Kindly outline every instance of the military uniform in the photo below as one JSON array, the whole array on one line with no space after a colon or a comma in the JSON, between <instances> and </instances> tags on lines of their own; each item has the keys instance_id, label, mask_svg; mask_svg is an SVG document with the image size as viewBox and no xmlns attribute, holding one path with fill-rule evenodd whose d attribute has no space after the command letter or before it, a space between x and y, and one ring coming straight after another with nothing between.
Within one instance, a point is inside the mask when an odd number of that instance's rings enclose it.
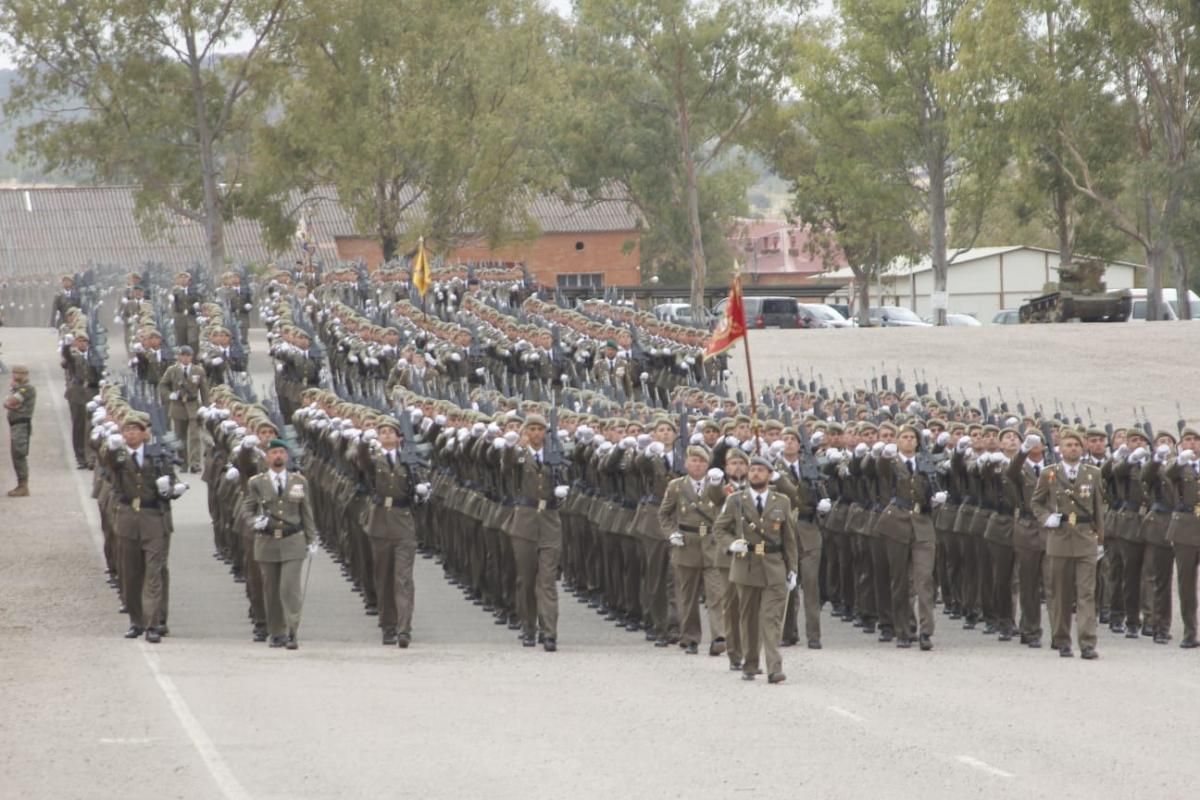
<instances>
[{"instance_id":1,"label":"military uniform","mask_svg":"<svg viewBox=\"0 0 1200 800\"><path fill-rule=\"evenodd\" d=\"M1197 573L1200 568L1200 465L1193 450L1184 450L1181 445L1181 455L1167 468L1165 477L1174 485L1177 504L1168 529L1168 538L1174 547L1181 612L1184 630L1181 646L1190 649L1197 646ZM1186 428L1181 432L1181 439L1200 439L1200 435L1194 429Z\"/></svg>"},{"instance_id":2,"label":"military uniform","mask_svg":"<svg viewBox=\"0 0 1200 800\"><path fill-rule=\"evenodd\" d=\"M706 546L714 537L714 524L725 499L719 476L715 485L706 475L697 481L685 475L670 481L658 510L659 527L670 536L678 533L671 555L682 644L687 644L689 653L695 653L702 633L699 605L702 590L705 596L712 642L710 654L719 655L725 651L724 627L722 617L720 568L706 557Z\"/></svg>"},{"instance_id":3,"label":"military uniform","mask_svg":"<svg viewBox=\"0 0 1200 800\"><path fill-rule=\"evenodd\" d=\"M263 588L272 647L284 646L294 650L303 602L301 572L306 555L306 545L314 543L316 536L310 495L306 479L301 475L273 469L255 476L248 482L243 503L244 513L256 519L255 530L254 556L263 574Z\"/></svg>"},{"instance_id":4,"label":"military uniform","mask_svg":"<svg viewBox=\"0 0 1200 800\"><path fill-rule=\"evenodd\" d=\"M13 379L9 395L4 402L10 433L10 450L17 486L8 492L9 497L29 496L28 483L29 477L28 460L33 415L36 402L36 389L28 381L29 372L25 366L13 366Z\"/></svg>"},{"instance_id":5,"label":"military uniform","mask_svg":"<svg viewBox=\"0 0 1200 800\"><path fill-rule=\"evenodd\" d=\"M166 370L158 384L160 402L167 409L175 433L183 448L181 455L189 471L198 473L202 454L200 425L196 417L201 405L208 405L208 383L204 368L194 363L185 366L180 363L174 363Z\"/></svg>"}]
</instances>

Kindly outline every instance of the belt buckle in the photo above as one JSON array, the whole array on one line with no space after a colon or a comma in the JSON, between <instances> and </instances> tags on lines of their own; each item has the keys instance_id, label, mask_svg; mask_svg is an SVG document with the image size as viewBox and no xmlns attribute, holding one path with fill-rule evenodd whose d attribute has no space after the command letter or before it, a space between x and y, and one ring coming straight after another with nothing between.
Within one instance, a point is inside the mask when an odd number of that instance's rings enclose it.
<instances>
[{"instance_id":1,"label":"belt buckle","mask_svg":"<svg viewBox=\"0 0 1200 800\"><path fill-rule=\"evenodd\" d=\"M754 545L754 551L755 555L761 556L765 556L765 543L760 542Z\"/></svg>"},{"instance_id":2,"label":"belt buckle","mask_svg":"<svg viewBox=\"0 0 1200 800\"><path fill-rule=\"evenodd\" d=\"M387 497L384 502L384 507L389 509L393 507L393 498Z\"/></svg>"},{"instance_id":3,"label":"belt buckle","mask_svg":"<svg viewBox=\"0 0 1200 800\"><path fill-rule=\"evenodd\" d=\"M702 538L708 535L708 525L699 525L699 536ZM1200 505L1196 508L1200 509ZM1200 515L1200 511L1198 511L1198 515Z\"/></svg>"},{"instance_id":4,"label":"belt buckle","mask_svg":"<svg viewBox=\"0 0 1200 800\"><path fill-rule=\"evenodd\" d=\"M276 540L280 540L283 536L283 530L280 528L276 528L273 533L273 538Z\"/></svg>"},{"instance_id":5,"label":"belt buckle","mask_svg":"<svg viewBox=\"0 0 1200 800\"><path fill-rule=\"evenodd\" d=\"M537 506L537 512L541 512L547 509L547 500L539 500Z\"/></svg>"},{"instance_id":6,"label":"belt buckle","mask_svg":"<svg viewBox=\"0 0 1200 800\"><path fill-rule=\"evenodd\" d=\"M132 500L131 507L134 512L140 512L141 508L141 497Z\"/></svg>"},{"instance_id":7,"label":"belt buckle","mask_svg":"<svg viewBox=\"0 0 1200 800\"><path fill-rule=\"evenodd\" d=\"M1068 517L1068 524L1073 527L1077 525L1077 515L1075 512L1071 512Z\"/></svg>"}]
</instances>

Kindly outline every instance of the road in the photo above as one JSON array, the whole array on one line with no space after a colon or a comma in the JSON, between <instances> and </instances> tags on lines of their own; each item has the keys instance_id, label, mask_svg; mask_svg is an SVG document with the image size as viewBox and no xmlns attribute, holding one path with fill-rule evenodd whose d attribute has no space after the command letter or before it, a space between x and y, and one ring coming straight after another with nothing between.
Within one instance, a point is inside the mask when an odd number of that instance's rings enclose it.
<instances>
[{"instance_id":1,"label":"road","mask_svg":"<svg viewBox=\"0 0 1200 800\"><path fill-rule=\"evenodd\" d=\"M824 798L899 797L1192 797L1193 713L1200 704L1200 655L1101 633L1099 662L1070 661L956 628L939 615L935 652L900 651L824 616L824 651L784 650L786 684L745 683L720 659L652 648L640 635L624 633L564 595L558 654L526 648L443 580L433 561L418 560L414 645L408 650L381 647L375 623L324 552L314 561L298 652L251 644L243 589L213 557L202 484L177 503L171 557L171 635L157 646L121 638L127 624L103 579L99 529L88 473L72 470L61 381L48 330L4 329L5 360L31 364L40 399L33 432L32 499L0 499L0 796L17 798L345 798L397 796L521 798L807 796ZM11 466L5 457L0 484L12 484ZM266 379L260 355L253 368Z\"/></svg>"}]
</instances>

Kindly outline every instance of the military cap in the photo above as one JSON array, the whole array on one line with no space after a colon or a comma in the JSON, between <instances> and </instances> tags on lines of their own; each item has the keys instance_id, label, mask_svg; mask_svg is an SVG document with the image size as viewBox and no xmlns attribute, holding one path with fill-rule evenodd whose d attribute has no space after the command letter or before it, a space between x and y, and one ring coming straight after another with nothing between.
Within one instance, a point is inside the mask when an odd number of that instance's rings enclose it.
<instances>
[{"instance_id":1,"label":"military cap","mask_svg":"<svg viewBox=\"0 0 1200 800\"><path fill-rule=\"evenodd\" d=\"M1010 433L1019 437L1020 434L1016 427L1008 426L1000 430L1000 436L1002 437L1006 434L1010 434Z\"/></svg>"},{"instance_id":2,"label":"military cap","mask_svg":"<svg viewBox=\"0 0 1200 800\"><path fill-rule=\"evenodd\" d=\"M709 462L711 461L711 453L707 447L703 445L692 445L687 448L686 453L687 457L697 457L702 458Z\"/></svg>"},{"instance_id":3,"label":"military cap","mask_svg":"<svg viewBox=\"0 0 1200 800\"><path fill-rule=\"evenodd\" d=\"M144 331L143 334L146 338L163 338L161 332L152 328Z\"/></svg>"},{"instance_id":4,"label":"military cap","mask_svg":"<svg viewBox=\"0 0 1200 800\"><path fill-rule=\"evenodd\" d=\"M263 427L269 427L278 434L279 428L272 420L266 417L256 417L253 426L255 430L261 429Z\"/></svg>"},{"instance_id":5,"label":"military cap","mask_svg":"<svg viewBox=\"0 0 1200 800\"><path fill-rule=\"evenodd\" d=\"M830 434L837 435L843 434L845 430L843 425L836 421L827 423L827 428Z\"/></svg>"},{"instance_id":6,"label":"military cap","mask_svg":"<svg viewBox=\"0 0 1200 800\"><path fill-rule=\"evenodd\" d=\"M799 440L801 438L797 429L793 427L786 427L781 429L781 436L783 437L792 436Z\"/></svg>"},{"instance_id":7,"label":"military cap","mask_svg":"<svg viewBox=\"0 0 1200 800\"><path fill-rule=\"evenodd\" d=\"M1059 436L1060 442L1064 441L1067 439L1074 439L1082 445L1084 440L1084 438L1080 431L1071 427L1062 427Z\"/></svg>"},{"instance_id":8,"label":"military cap","mask_svg":"<svg viewBox=\"0 0 1200 800\"><path fill-rule=\"evenodd\" d=\"M1157 441L1163 437L1170 438L1174 444L1178 441L1175 435L1168 430L1164 429L1161 429L1155 432L1154 441Z\"/></svg>"},{"instance_id":9,"label":"military cap","mask_svg":"<svg viewBox=\"0 0 1200 800\"><path fill-rule=\"evenodd\" d=\"M1186 437L1200 438L1200 431L1193 427L1184 427L1180 434L1180 438L1188 438ZM14 367L14 372L17 370Z\"/></svg>"},{"instance_id":10,"label":"military cap","mask_svg":"<svg viewBox=\"0 0 1200 800\"><path fill-rule=\"evenodd\" d=\"M1144 440L1147 438L1145 432L1142 428L1134 426L1126 429L1125 434L1127 439L1131 437L1138 437Z\"/></svg>"},{"instance_id":11,"label":"military cap","mask_svg":"<svg viewBox=\"0 0 1200 800\"><path fill-rule=\"evenodd\" d=\"M401 429L399 421L388 415L381 414L375 417L375 422L376 428L391 427L397 434L401 433Z\"/></svg>"},{"instance_id":12,"label":"military cap","mask_svg":"<svg viewBox=\"0 0 1200 800\"><path fill-rule=\"evenodd\" d=\"M749 416L742 414L738 414L734 419L734 425L751 424L751 420Z\"/></svg>"},{"instance_id":13,"label":"military cap","mask_svg":"<svg viewBox=\"0 0 1200 800\"><path fill-rule=\"evenodd\" d=\"M856 427L856 431L859 435L869 432L875 432L879 429L875 424L868 421L860 421Z\"/></svg>"},{"instance_id":14,"label":"military cap","mask_svg":"<svg viewBox=\"0 0 1200 800\"><path fill-rule=\"evenodd\" d=\"M79 330L75 331L73 335L75 339L81 339L86 340L90 342L90 337L85 330Z\"/></svg>"},{"instance_id":15,"label":"military cap","mask_svg":"<svg viewBox=\"0 0 1200 800\"><path fill-rule=\"evenodd\" d=\"M522 427L541 426L543 429L547 427L546 419L541 414L531 413L526 418Z\"/></svg>"},{"instance_id":16,"label":"military cap","mask_svg":"<svg viewBox=\"0 0 1200 800\"><path fill-rule=\"evenodd\" d=\"M706 418L700 421L697 426L699 430L703 431L710 430L720 431L720 426L715 421Z\"/></svg>"},{"instance_id":17,"label":"military cap","mask_svg":"<svg viewBox=\"0 0 1200 800\"><path fill-rule=\"evenodd\" d=\"M905 423L899 427L898 434L910 433L919 438L921 434L915 425L909 423Z\"/></svg>"},{"instance_id":18,"label":"military cap","mask_svg":"<svg viewBox=\"0 0 1200 800\"><path fill-rule=\"evenodd\" d=\"M1108 434L1106 430L1097 426L1094 425L1087 427L1085 435L1088 437L1101 437L1108 438Z\"/></svg>"},{"instance_id":19,"label":"military cap","mask_svg":"<svg viewBox=\"0 0 1200 800\"><path fill-rule=\"evenodd\" d=\"M665 425L669 427L676 433L678 433L678 429L674 421L666 417L660 417L654 420L652 427L656 429L660 426Z\"/></svg>"},{"instance_id":20,"label":"military cap","mask_svg":"<svg viewBox=\"0 0 1200 800\"><path fill-rule=\"evenodd\" d=\"M774 419L770 419L765 422L764 427L765 430L782 430L784 426L780 420Z\"/></svg>"},{"instance_id":21,"label":"military cap","mask_svg":"<svg viewBox=\"0 0 1200 800\"><path fill-rule=\"evenodd\" d=\"M149 415L141 412L133 411L125 415L122 425L132 425L140 427L144 430L150 428L150 419Z\"/></svg>"},{"instance_id":22,"label":"military cap","mask_svg":"<svg viewBox=\"0 0 1200 800\"><path fill-rule=\"evenodd\" d=\"M186 271L182 270L177 272L175 276L177 278L182 277L186 277L190 278L192 276Z\"/></svg>"},{"instance_id":23,"label":"military cap","mask_svg":"<svg viewBox=\"0 0 1200 800\"><path fill-rule=\"evenodd\" d=\"M999 427L993 424L985 424L982 429L983 433L987 434L990 433L998 434L1000 431Z\"/></svg>"},{"instance_id":24,"label":"military cap","mask_svg":"<svg viewBox=\"0 0 1200 800\"><path fill-rule=\"evenodd\" d=\"M15 375L23 374L25 375L29 374L29 370L27 366L23 365L14 365L12 368L12 373Z\"/></svg>"},{"instance_id":25,"label":"military cap","mask_svg":"<svg viewBox=\"0 0 1200 800\"><path fill-rule=\"evenodd\" d=\"M760 466L772 471L774 470L774 468L770 461L763 457L757 455L750 459L750 466Z\"/></svg>"},{"instance_id":26,"label":"military cap","mask_svg":"<svg viewBox=\"0 0 1200 800\"><path fill-rule=\"evenodd\" d=\"M288 445L284 440L277 438L272 438L268 444L268 450L275 449L279 448L288 449Z\"/></svg>"},{"instance_id":27,"label":"military cap","mask_svg":"<svg viewBox=\"0 0 1200 800\"><path fill-rule=\"evenodd\" d=\"M739 448L735 447L730 449L726 452L725 459L727 464L732 460L740 460L746 463L749 463L749 457Z\"/></svg>"},{"instance_id":28,"label":"military cap","mask_svg":"<svg viewBox=\"0 0 1200 800\"><path fill-rule=\"evenodd\" d=\"M190 356L194 355L194 352L190 346L186 345L179 346L179 355L186 355Z\"/></svg>"}]
</instances>

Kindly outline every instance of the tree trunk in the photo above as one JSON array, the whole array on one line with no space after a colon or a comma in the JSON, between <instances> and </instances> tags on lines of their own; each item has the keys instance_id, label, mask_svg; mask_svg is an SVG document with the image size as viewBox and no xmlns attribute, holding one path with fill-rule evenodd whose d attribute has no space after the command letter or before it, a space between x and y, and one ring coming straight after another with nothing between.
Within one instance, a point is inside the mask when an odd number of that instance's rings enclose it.
<instances>
[{"instance_id":1,"label":"tree trunk","mask_svg":"<svg viewBox=\"0 0 1200 800\"><path fill-rule=\"evenodd\" d=\"M1166 253L1162 242L1156 242L1147 251L1147 294L1146 321L1150 322L1162 320L1161 298L1162 282L1166 257Z\"/></svg>"},{"instance_id":2,"label":"tree trunk","mask_svg":"<svg viewBox=\"0 0 1200 800\"><path fill-rule=\"evenodd\" d=\"M698 181L695 161L690 145L690 119L686 103L681 101L678 104L678 116L680 153L685 175L685 190L687 199L689 227L691 234L691 269L690 302L693 319L704 319L704 300L707 272L702 237L702 228L700 219Z\"/></svg>"},{"instance_id":3,"label":"tree trunk","mask_svg":"<svg viewBox=\"0 0 1200 800\"><path fill-rule=\"evenodd\" d=\"M927 165L929 184L929 204L931 251L931 260L934 276L934 292L946 293L947 287L947 217L945 165L942 148L935 146ZM932 309L935 323L940 326L946 324L946 308Z\"/></svg>"},{"instance_id":4,"label":"tree trunk","mask_svg":"<svg viewBox=\"0 0 1200 800\"><path fill-rule=\"evenodd\" d=\"M855 278L858 297L858 305L857 316L860 327L868 327L870 323L869 317L870 299L870 281L866 274L857 269L854 269Z\"/></svg>"},{"instance_id":5,"label":"tree trunk","mask_svg":"<svg viewBox=\"0 0 1200 800\"><path fill-rule=\"evenodd\" d=\"M1073 243L1074 235L1070 207L1070 196L1064 184L1060 185L1055 192L1055 212L1060 255L1060 268L1070 268L1073 264Z\"/></svg>"},{"instance_id":6,"label":"tree trunk","mask_svg":"<svg viewBox=\"0 0 1200 800\"><path fill-rule=\"evenodd\" d=\"M1192 319L1190 298L1189 296L1190 278L1186 252L1178 245L1174 245L1173 250L1175 287L1177 296L1176 307L1176 313L1180 320L1188 321Z\"/></svg>"},{"instance_id":7,"label":"tree trunk","mask_svg":"<svg viewBox=\"0 0 1200 800\"><path fill-rule=\"evenodd\" d=\"M194 33L189 24L186 32L191 90L196 116L196 129L201 164L204 216L209 265L209 276L214 282L225 269L225 257L222 204L218 183L218 169L215 156L213 136L208 117L208 106L202 74L202 66L196 46Z\"/></svg>"}]
</instances>

